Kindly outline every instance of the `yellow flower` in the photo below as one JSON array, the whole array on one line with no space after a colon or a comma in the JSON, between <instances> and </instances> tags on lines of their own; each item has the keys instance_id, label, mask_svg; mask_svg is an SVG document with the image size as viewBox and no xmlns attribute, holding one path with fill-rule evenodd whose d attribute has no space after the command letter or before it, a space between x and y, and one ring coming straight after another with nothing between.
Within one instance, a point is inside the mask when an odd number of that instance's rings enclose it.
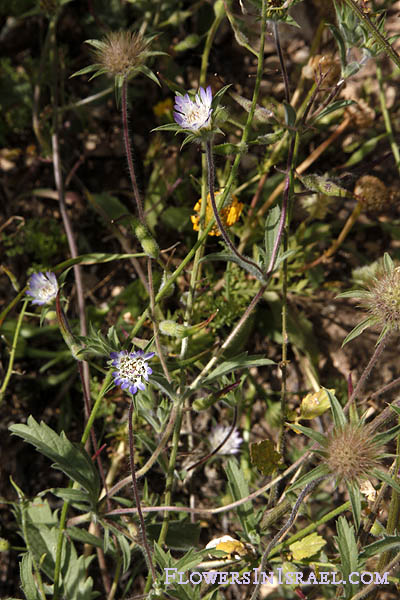
<instances>
[{"instance_id":1,"label":"yellow flower","mask_svg":"<svg viewBox=\"0 0 400 600\"><path fill-rule=\"evenodd\" d=\"M167 114L172 111L173 107L173 102L171 98L168 98L164 100L159 102L155 105L153 107L153 111L156 117L161 117L165 115L169 115Z\"/></svg>"},{"instance_id":2,"label":"yellow flower","mask_svg":"<svg viewBox=\"0 0 400 600\"><path fill-rule=\"evenodd\" d=\"M231 201L224 206L219 212L220 217L224 225L227 227L234 225L239 219L244 206L243 203L239 202L236 196L232 196ZM193 224L193 228L195 231L199 231L199 226L201 206L201 199L199 199L195 205L194 210L197 214L191 216L191 220ZM213 217L213 212L210 197L208 193L204 227L205 225L205 228ZM217 236L221 235L217 225L215 224L208 234L214 236ZM222 192L215 192L215 200L218 205L218 197Z\"/></svg>"}]
</instances>

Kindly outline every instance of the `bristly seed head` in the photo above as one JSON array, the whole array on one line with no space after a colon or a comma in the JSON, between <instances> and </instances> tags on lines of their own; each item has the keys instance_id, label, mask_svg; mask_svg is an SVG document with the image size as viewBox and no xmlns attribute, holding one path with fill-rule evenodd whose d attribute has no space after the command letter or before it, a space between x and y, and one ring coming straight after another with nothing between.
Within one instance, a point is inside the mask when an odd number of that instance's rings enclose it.
<instances>
[{"instance_id":1,"label":"bristly seed head","mask_svg":"<svg viewBox=\"0 0 400 600\"><path fill-rule=\"evenodd\" d=\"M145 53L148 43L140 33L125 31L113 32L108 33L104 40L97 46L94 52L96 59L103 70L113 76L126 76L129 72L142 64L145 58Z\"/></svg>"},{"instance_id":2,"label":"bristly seed head","mask_svg":"<svg viewBox=\"0 0 400 600\"><path fill-rule=\"evenodd\" d=\"M375 278L369 290L369 294L362 299L362 306L366 308L374 319L375 322L380 325L392 330L400 330L400 268L397 267L390 271L386 271L382 275Z\"/></svg>"},{"instance_id":3,"label":"bristly seed head","mask_svg":"<svg viewBox=\"0 0 400 600\"><path fill-rule=\"evenodd\" d=\"M348 423L340 429L337 429L332 432L327 439L326 445L324 449L325 461L331 472L338 480L358 482L360 479L364 479L371 476L371 470L375 468L379 465L379 460L382 453L382 448L379 448L369 428L365 425Z\"/></svg>"}]
</instances>

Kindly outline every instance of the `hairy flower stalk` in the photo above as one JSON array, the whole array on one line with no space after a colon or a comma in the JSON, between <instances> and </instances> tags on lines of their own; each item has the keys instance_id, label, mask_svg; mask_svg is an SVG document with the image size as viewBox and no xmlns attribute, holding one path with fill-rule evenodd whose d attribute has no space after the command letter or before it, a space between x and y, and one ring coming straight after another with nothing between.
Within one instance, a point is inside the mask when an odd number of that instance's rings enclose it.
<instances>
[{"instance_id":1,"label":"hairy flower stalk","mask_svg":"<svg viewBox=\"0 0 400 600\"><path fill-rule=\"evenodd\" d=\"M260 572L265 571L269 555L276 545L292 526L302 503L305 498L321 481L327 478L327 474L320 477L310 482L303 490L298 497L287 522L283 526L278 532L268 545L263 554L260 566ZM260 579L252 593L250 600L257 600L260 589L262 583L262 579Z\"/></svg>"},{"instance_id":2,"label":"hairy flower stalk","mask_svg":"<svg viewBox=\"0 0 400 600\"><path fill-rule=\"evenodd\" d=\"M208 172L208 180L210 199L215 219L224 241L233 253L241 261L252 266L260 275L262 278L263 273L260 267L253 261L245 257L239 253L233 244L228 235L223 224L218 211L215 200L214 181L215 178L214 163L212 151L212 142L208 139L205 144Z\"/></svg>"},{"instance_id":3,"label":"hairy flower stalk","mask_svg":"<svg viewBox=\"0 0 400 600\"><path fill-rule=\"evenodd\" d=\"M113 371L114 383L133 395L140 390L145 390L145 385L143 379L147 382L152 371L147 361L154 356L154 352L145 353L141 350L134 352L129 352L124 350L111 353L111 365L117 370ZM133 491L139 519L141 535L141 540L145 550L145 557L154 582L156 581L156 574L147 537L138 488L134 460L134 441L132 421L133 417L133 402L130 398L128 418L129 450L130 456L130 468Z\"/></svg>"}]
</instances>

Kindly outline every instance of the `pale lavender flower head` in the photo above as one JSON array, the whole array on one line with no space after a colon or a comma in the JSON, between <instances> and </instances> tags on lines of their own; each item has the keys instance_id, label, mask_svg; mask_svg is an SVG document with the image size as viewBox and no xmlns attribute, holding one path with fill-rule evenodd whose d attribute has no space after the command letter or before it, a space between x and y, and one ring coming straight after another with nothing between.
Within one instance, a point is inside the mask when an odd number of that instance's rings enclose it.
<instances>
[{"instance_id":1,"label":"pale lavender flower head","mask_svg":"<svg viewBox=\"0 0 400 600\"><path fill-rule=\"evenodd\" d=\"M224 455L233 454L237 454L243 441L237 429L235 428L230 436L223 446L218 450L218 454ZM208 440L211 446L212 450L214 450L221 444L228 434L231 428L227 426L218 425L212 429Z\"/></svg>"},{"instance_id":2,"label":"pale lavender flower head","mask_svg":"<svg viewBox=\"0 0 400 600\"><path fill-rule=\"evenodd\" d=\"M54 273L47 271L46 274L41 272L32 274L28 281L28 291L25 293L33 298L32 304L42 305L51 303L56 297L59 289L57 279Z\"/></svg>"},{"instance_id":3,"label":"pale lavender flower head","mask_svg":"<svg viewBox=\"0 0 400 600\"><path fill-rule=\"evenodd\" d=\"M195 97L194 101L190 99L189 95L181 96L175 96L175 103L174 108L176 112L173 113L175 121L184 129L188 130L195 131L208 127L210 123L213 110L211 107L212 101L212 93L211 88L209 85L205 91L204 88L200 87L199 91Z\"/></svg>"},{"instance_id":4,"label":"pale lavender flower head","mask_svg":"<svg viewBox=\"0 0 400 600\"><path fill-rule=\"evenodd\" d=\"M110 355L112 359L111 365L117 368L113 373L114 382L124 390L128 390L132 394L136 394L138 390L144 390L145 386L142 380L148 381L148 377L153 371L146 362L154 356L154 352L145 353L141 350L134 352L130 352L123 350L118 352L112 352Z\"/></svg>"}]
</instances>

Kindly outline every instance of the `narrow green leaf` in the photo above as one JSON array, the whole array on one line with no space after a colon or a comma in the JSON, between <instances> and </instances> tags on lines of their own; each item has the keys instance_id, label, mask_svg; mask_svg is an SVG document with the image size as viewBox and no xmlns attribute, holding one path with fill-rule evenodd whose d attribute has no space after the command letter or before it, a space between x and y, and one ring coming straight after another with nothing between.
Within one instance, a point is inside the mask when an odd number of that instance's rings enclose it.
<instances>
[{"instance_id":1,"label":"narrow green leaf","mask_svg":"<svg viewBox=\"0 0 400 600\"><path fill-rule=\"evenodd\" d=\"M268 266L270 262L274 245L278 233L281 211L280 206L276 205L269 210L267 217L265 221L264 240L264 245L266 260L266 265Z\"/></svg>"},{"instance_id":2,"label":"narrow green leaf","mask_svg":"<svg viewBox=\"0 0 400 600\"><path fill-rule=\"evenodd\" d=\"M400 535L393 535L391 536L384 536L383 539L378 540L366 546L360 554L361 559L365 560L374 556L380 556L384 552L392 550L399 550L400 546Z\"/></svg>"},{"instance_id":3,"label":"narrow green leaf","mask_svg":"<svg viewBox=\"0 0 400 600\"><path fill-rule=\"evenodd\" d=\"M258 367L276 364L275 362L270 359L265 358L261 358L255 355L248 356L247 352L245 352L227 361L223 362L210 373L206 378L202 380L201 385L208 383L223 376L224 375L232 373L236 369L247 369L251 367Z\"/></svg>"},{"instance_id":4,"label":"narrow green leaf","mask_svg":"<svg viewBox=\"0 0 400 600\"><path fill-rule=\"evenodd\" d=\"M349 493L350 500L352 508L353 515L355 526L356 531L358 530L360 525L361 519L361 493L358 484L354 482L349 480L350 481L346 481L346 486Z\"/></svg>"},{"instance_id":5,"label":"narrow green leaf","mask_svg":"<svg viewBox=\"0 0 400 600\"><path fill-rule=\"evenodd\" d=\"M329 469L326 464L321 464L313 469L309 472L305 474L293 483L286 491L289 492L299 488L300 487L304 488L307 484L313 481L318 478L329 474Z\"/></svg>"},{"instance_id":6,"label":"narrow green leaf","mask_svg":"<svg viewBox=\"0 0 400 600\"><path fill-rule=\"evenodd\" d=\"M66 533L69 537L79 542L83 543L88 544L95 547L104 548L103 541L101 538L90 533L87 530L73 526L67 528Z\"/></svg>"},{"instance_id":7,"label":"narrow green leaf","mask_svg":"<svg viewBox=\"0 0 400 600\"><path fill-rule=\"evenodd\" d=\"M235 459L230 459L227 463L225 469L228 480L228 486L232 496L235 501L247 497L249 494L249 488L243 472L238 466ZM252 503L249 501L238 507L237 510L240 522L245 532L249 535L255 530L257 525L253 508Z\"/></svg>"},{"instance_id":8,"label":"narrow green leaf","mask_svg":"<svg viewBox=\"0 0 400 600\"><path fill-rule=\"evenodd\" d=\"M375 324L375 321L373 317L368 316L364 319L357 325L355 326L351 332L347 335L342 344L342 347L352 340L359 336L363 331L374 324Z\"/></svg>"},{"instance_id":9,"label":"narrow green leaf","mask_svg":"<svg viewBox=\"0 0 400 600\"><path fill-rule=\"evenodd\" d=\"M296 119L297 117L296 112L292 106L285 101L284 100L283 104L285 116L285 121L287 125L290 129L295 127Z\"/></svg>"},{"instance_id":10,"label":"narrow green leaf","mask_svg":"<svg viewBox=\"0 0 400 600\"><path fill-rule=\"evenodd\" d=\"M338 429L342 429L346 425L347 421L346 417L341 406L339 402L333 393L328 388L324 388L328 396L331 406L335 427Z\"/></svg>"},{"instance_id":11,"label":"narrow green leaf","mask_svg":"<svg viewBox=\"0 0 400 600\"><path fill-rule=\"evenodd\" d=\"M392 273L395 267L393 260L387 252L385 252L383 259L383 263L385 272L388 274Z\"/></svg>"},{"instance_id":12,"label":"narrow green leaf","mask_svg":"<svg viewBox=\"0 0 400 600\"><path fill-rule=\"evenodd\" d=\"M311 123L314 123L322 119L333 112L339 110L355 103L353 100L340 100L335 102L334 102L329 105L316 116L316 118L311 120Z\"/></svg>"},{"instance_id":13,"label":"narrow green leaf","mask_svg":"<svg viewBox=\"0 0 400 600\"><path fill-rule=\"evenodd\" d=\"M299 431L307 436L311 439L316 442L323 448L326 442L326 437L322 434L318 432L311 428L297 424L288 423L287 425L294 431L298 433Z\"/></svg>"},{"instance_id":14,"label":"narrow green leaf","mask_svg":"<svg viewBox=\"0 0 400 600\"><path fill-rule=\"evenodd\" d=\"M395 481L386 473L376 468L372 470L372 474L378 479L386 483L391 487L399 494L400 494L400 485Z\"/></svg>"}]
</instances>

